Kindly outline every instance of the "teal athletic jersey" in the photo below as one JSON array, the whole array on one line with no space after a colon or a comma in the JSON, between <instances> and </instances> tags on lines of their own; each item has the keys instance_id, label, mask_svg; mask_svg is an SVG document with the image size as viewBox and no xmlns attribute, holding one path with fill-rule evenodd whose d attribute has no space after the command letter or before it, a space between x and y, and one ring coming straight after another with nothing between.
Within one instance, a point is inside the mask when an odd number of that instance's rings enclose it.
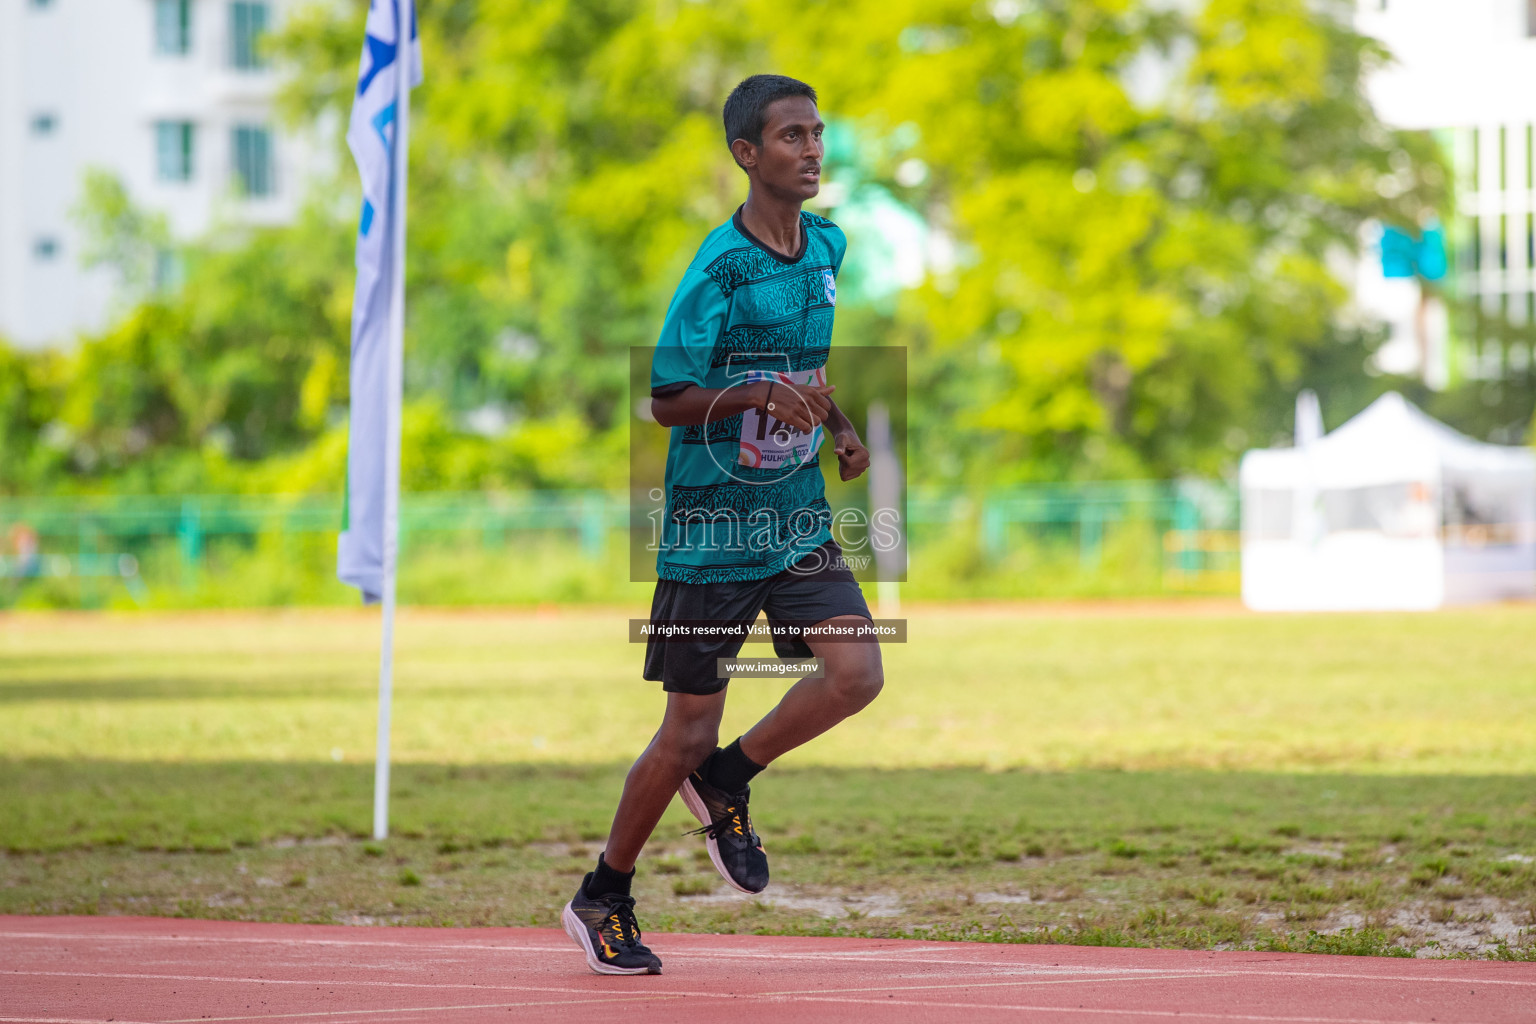
<instances>
[{"instance_id":1,"label":"teal athletic jersey","mask_svg":"<svg viewBox=\"0 0 1536 1024\"><path fill-rule=\"evenodd\" d=\"M652 394L665 394L690 384L718 390L763 379L824 383L836 300L836 278L846 250L846 237L833 222L804 211L800 216L803 238L800 254L793 260L770 249L746 231L739 208L733 218L710 233L687 269L669 308L652 361ZM665 472L665 506L661 522L657 568L659 579L698 583L763 579L784 569L789 562L830 539L830 518L818 456L823 430L806 435L755 409L702 425L672 427Z\"/></svg>"}]
</instances>

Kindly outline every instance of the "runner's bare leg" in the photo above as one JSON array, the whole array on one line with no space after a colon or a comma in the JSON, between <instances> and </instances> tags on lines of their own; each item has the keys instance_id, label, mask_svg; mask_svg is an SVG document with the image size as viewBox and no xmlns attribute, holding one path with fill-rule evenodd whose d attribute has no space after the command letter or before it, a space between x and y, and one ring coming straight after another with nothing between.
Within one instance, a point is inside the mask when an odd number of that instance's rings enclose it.
<instances>
[{"instance_id":1,"label":"runner's bare leg","mask_svg":"<svg viewBox=\"0 0 1536 1024\"><path fill-rule=\"evenodd\" d=\"M662 725L628 774L603 855L604 862L621 873L632 870L640 853L684 779L717 747L719 726L725 704L726 690L716 694L698 695L669 692Z\"/></svg>"},{"instance_id":2,"label":"runner's bare leg","mask_svg":"<svg viewBox=\"0 0 1536 1024\"><path fill-rule=\"evenodd\" d=\"M809 641L813 654L824 661L825 676L803 678L788 690L777 706L741 737L741 751L753 761L765 766L778 757L818 736L871 703L883 687L883 672L879 643L872 638L861 642L838 642L822 639ZM830 618L827 623L854 627L869 621L861 616L849 615Z\"/></svg>"}]
</instances>

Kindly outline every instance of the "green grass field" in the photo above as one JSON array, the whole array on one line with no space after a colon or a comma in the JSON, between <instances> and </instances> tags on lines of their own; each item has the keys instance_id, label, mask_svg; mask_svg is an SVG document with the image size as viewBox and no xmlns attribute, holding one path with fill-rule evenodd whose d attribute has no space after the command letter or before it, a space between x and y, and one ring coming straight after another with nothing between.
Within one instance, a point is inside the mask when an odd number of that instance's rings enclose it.
<instances>
[{"instance_id":1,"label":"green grass field","mask_svg":"<svg viewBox=\"0 0 1536 1024\"><path fill-rule=\"evenodd\" d=\"M693 823L676 805L656 835L636 888L649 929L862 933L987 939L1536 956L1536 608L1513 607L1424 615L1251 617L1226 604L1119 607L932 606L909 609L910 643L886 647L887 690L865 714L782 761L755 788L755 811L774 865L775 886L755 901L730 895L682 831ZM639 680L640 647L626 643L625 619L642 609L536 613L404 611L397 635L394 839L368 842L378 614L335 612L0 616L0 912L155 913L273 919L549 925L599 847L625 767L653 731L663 701L656 685ZM746 679L735 684L724 730L733 736L774 702L784 683Z\"/></svg>"}]
</instances>

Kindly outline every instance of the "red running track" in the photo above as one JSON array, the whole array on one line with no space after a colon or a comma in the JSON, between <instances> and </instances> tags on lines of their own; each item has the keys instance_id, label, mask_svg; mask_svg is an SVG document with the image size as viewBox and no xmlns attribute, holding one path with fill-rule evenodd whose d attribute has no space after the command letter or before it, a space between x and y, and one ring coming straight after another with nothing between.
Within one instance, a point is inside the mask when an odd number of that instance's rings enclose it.
<instances>
[{"instance_id":1,"label":"red running track","mask_svg":"<svg viewBox=\"0 0 1536 1024\"><path fill-rule=\"evenodd\" d=\"M1388 959L1311 955L783 937L651 935L646 940L665 960L661 976L603 977L590 974L579 951L560 930L371 928L128 918L0 918L0 1021L39 1024L164 1024L203 1021L339 1024L465 1024L572 1020L712 1022L720 1020L950 1023L963 1021L1092 1024L1167 1020L1349 1024L1528 1024L1536 1020L1536 964Z\"/></svg>"}]
</instances>

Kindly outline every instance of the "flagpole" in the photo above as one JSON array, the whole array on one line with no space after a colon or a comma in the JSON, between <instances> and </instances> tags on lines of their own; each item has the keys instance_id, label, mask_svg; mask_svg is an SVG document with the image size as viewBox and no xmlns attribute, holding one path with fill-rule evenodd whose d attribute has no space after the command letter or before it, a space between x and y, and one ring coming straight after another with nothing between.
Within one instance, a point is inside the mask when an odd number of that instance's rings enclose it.
<instances>
[{"instance_id":1,"label":"flagpole","mask_svg":"<svg viewBox=\"0 0 1536 1024\"><path fill-rule=\"evenodd\" d=\"M382 618L373 833L375 840L387 838L390 771L390 740L392 700L393 638L396 601L403 375L405 229L411 76L410 0L391 0L395 10L396 44L396 84L391 201L391 273L386 411Z\"/></svg>"}]
</instances>

